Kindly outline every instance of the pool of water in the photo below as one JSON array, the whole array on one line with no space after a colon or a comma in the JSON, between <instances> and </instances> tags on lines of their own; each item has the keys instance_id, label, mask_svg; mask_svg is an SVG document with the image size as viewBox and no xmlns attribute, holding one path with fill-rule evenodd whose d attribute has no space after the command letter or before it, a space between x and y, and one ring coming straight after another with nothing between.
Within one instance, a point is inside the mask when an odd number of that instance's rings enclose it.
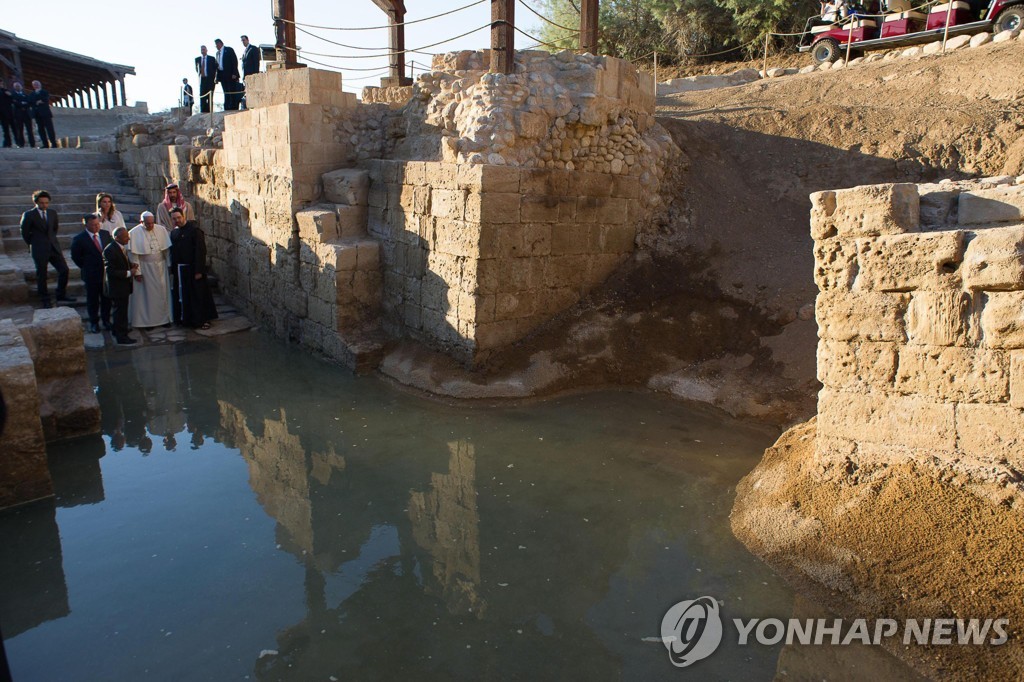
<instances>
[{"instance_id":1,"label":"pool of water","mask_svg":"<svg viewBox=\"0 0 1024 682\"><path fill-rule=\"evenodd\" d=\"M0 513L0 624L15 680L440 679L676 679L685 672L673 668L658 637L663 613L679 600L712 594L727 605L730 617L788 617L794 605L790 590L730 534L728 519L736 482L755 465L777 434L706 410L635 392L603 392L514 406L451 406L407 394L375 378L358 378L256 332L202 344L151 347L89 355L103 415L103 436L50 448L57 500ZM728 640L698 670L702 679L772 679L782 647L730 647Z\"/></svg>"}]
</instances>

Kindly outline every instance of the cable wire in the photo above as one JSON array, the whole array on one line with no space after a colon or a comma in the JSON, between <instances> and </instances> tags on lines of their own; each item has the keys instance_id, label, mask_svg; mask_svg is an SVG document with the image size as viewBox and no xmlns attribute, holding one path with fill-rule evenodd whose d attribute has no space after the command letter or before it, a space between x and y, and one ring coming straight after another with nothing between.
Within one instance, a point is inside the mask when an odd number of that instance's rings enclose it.
<instances>
[{"instance_id":1,"label":"cable wire","mask_svg":"<svg viewBox=\"0 0 1024 682\"><path fill-rule=\"evenodd\" d=\"M362 27L336 27L316 25L296 22L279 17L273 16L274 21L281 21L298 26L323 30L348 31L358 31L387 29L393 26L405 26L423 22L435 19L449 15L489 1L490 0L476 0L468 4L442 13L419 19L380 26Z\"/></svg>"},{"instance_id":2,"label":"cable wire","mask_svg":"<svg viewBox=\"0 0 1024 682\"><path fill-rule=\"evenodd\" d=\"M345 59L362 59L387 58L408 53L415 53L432 54L424 51L430 48L457 40L482 30L492 28L493 24L489 23L456 36L427 45L402 51L387 52L369 55L339 55L320 53L304 50L300 48L285 47L289 49L306 54L328 58Z\"/></svg>"},{"instance_id":3,"label":"cable wire","mask_svg":"<svg viewBox=\"0 0 1024 682\"><path fill-rule=\"evenodd\" d=\"M575 29L564 26L549 19L542 14L535 10L524 0L519 0L520 4L521 4L532 13L544 21L551 25L561 29L576 33L580 33L580 29Z\"/></svg>"}]
</instances>

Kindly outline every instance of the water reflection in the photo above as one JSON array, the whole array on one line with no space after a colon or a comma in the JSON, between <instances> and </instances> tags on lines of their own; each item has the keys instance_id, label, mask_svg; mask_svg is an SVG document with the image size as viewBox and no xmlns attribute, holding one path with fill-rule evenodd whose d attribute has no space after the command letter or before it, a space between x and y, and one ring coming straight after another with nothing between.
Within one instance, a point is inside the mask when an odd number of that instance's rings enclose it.
<instances>
[{"instance_id":1,"label":"water reflection","mask_svg":"<svg viewBox=\"0 0 1024 682\"><path fill-rule=\"evenodd\" d=\"M253 675L258 679L431 678L658 678L674 673L660 643L649 643L666 608L677 600L707 593L726 600L733 617L788 617L792 599L786 588L732 538L727 525L733 485L755 462L774 434L642 394L606 393L516 407L451 407L411 397L372 379L358 379L254 333L209 344L152 347L93 356L107 453L94 440L51 451L60 507L26 509L0 516L0 542L6 549L0 570L0 615L16 675L31 679L137 679L158 668L165 679L222 679ZM778 647L725 652L702 663L702 674L712 678L769 678L776 670Z\"/></svg>"}]
</instances>

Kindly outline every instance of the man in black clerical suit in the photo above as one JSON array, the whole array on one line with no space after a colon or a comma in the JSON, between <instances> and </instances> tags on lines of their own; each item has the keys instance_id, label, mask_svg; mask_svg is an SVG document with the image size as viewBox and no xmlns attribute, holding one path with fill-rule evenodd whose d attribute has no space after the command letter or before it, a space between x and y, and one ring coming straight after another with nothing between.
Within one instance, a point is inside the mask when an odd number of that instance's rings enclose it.
<instances>
[{"instance_id":1,"label":"man in black clerical suit","mask_svg":"<svg viewBox=\"0 0 1024 682\"><path fill-rule=\"evenodd\" d=\"M103 250L112 243L112 238L107 231L100 229L100 217L94 213L83 216L84 230L74 237L71 244L71 258L79 268L86 291L89 320L89 332L99 333L101 317L104 328L111 329L111 300L103 293L104 273Z\"/></svg>"},{"instance_id":2,"label":"man in black clerical suit","mask_svg":"<svg viewBox=\"0 0 1024 682\"><path fill-rule=\"evenodd\" d=\"M201 48L201 55L195 59L196 70L200 83L200 109L201 113L209 113L212 109L212 98L217 76L217 62L212 56L208 55L207 47L204 44Z\"/></svg>"},{"instance_id":3,"label":"man in black clerical suit","mask_svg":"<svg viewBox=\"0 0 1024 682\"><path fill-rule=\"evenodd\" d=\"M0 77L0 123L3 129L3 147L7 148L11 147L15 138L13 134L14 130L14 115L12 93L7 87L5 80Z\"/></svg>"},{"instance_id":4,"label":"man in black clerical suit","mask_svg":"<svg viewBox=\"0 0 1024 682\"><path fill-rule=\"evenodd\" d=\"M19 147L26 148L26 141L29 148L35 147L35 142L32 124L33 120L31 103L28 94L24 92L22 83L15 81L13 87L12 97L16 142Z\"/></svg>"},{"instance_id":5,"label":"man in black clerical suit","mask_svg":"<svg viewBox=\"0 0 1024 682\"><path fill-rule=\"evenodd\" d=\"M217 81L221 86L224 97L224 110L237 110L241 96L241 89L239 85L240 78L238 68L238 59L233 49L224 45L222 40L216 38L215 43L217 50L216 59L218 67Z\"/></svg>"},{"instance_id":6,"label":"man in black clerical suit","mask_svg":"<svg viewBox=\"0 0 1024 682\"><path fill-rule=\"evenodd\" d=\"M48 264L52 264L57 271L58 275L56 298L58 302L74 302L75 299L66 295L69 270L61 250L58 236L59 224L57 212L49 208L50 196L47 191L39 190L31 195L36 207L22 214L20 226L23 239L29 246L36 269L37 291L43 307L49 307L51 303L47 286L47 276Z\"/></svg>"},{"instance_id":7,"label":"man in black clerical suit","mask_svg":"<svg viewBox=\"0 0 1024 682\"><path fill-rule=\"evenodd\" d=\"M42 86L41 81L35 80L32 84L34 91L29 97L41 142L42 148L56 148L57 144L53 122L53 116L50 107L50 95Z\"/></svg>"},{"instance_id":8,"label":"man in black clerical suit","mask_svg":"<svg viewBox=\"0 0 1024 682\"><path fill-rule=\"evenodd\" d=\"M129 241L129 233L126 227L120 226L114 229L113 235L114 241L104 248L103 256L106 278L104 289L107 296L111 299L113 310L113 334L117 343L123 345L134 345L137 341L128 336L128 303L133 290L133 279L138 270L138 265L130 263L125 249Z\"/></svg>"}]
</instances>

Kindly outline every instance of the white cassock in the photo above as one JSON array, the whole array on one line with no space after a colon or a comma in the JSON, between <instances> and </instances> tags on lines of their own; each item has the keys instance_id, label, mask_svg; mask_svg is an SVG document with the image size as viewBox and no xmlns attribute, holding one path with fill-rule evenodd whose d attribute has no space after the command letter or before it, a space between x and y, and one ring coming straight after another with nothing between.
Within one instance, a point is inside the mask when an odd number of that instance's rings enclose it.
<instances>
[{"instance_id":1,"label":"white cassock","mask_svg":"<svg viewBox=\"0 0 1024 682\"><path fill-rule=\"evenodd\" d=\"M152 230L147 230L144 224L140 224L129 231L130 240L128 246L130 261L139 265L139 273L142 277L142 281L135 281L133 292L129 300L130 325L135 328L143 328L165 325L171 323L170 282L168 271L171 243L167 229L159 224L155 224Z\"/></svg>"}]
</instances>

